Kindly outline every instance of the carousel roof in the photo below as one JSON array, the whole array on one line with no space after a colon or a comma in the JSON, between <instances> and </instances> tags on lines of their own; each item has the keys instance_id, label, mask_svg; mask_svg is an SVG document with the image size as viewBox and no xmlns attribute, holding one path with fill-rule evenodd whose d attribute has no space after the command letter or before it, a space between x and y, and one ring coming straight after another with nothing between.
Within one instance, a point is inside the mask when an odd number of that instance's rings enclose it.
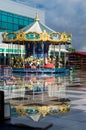
<instances>
[{"instance_id":1,"label":"carousel roof","mask_svg":"<svg viewBox=\"0 0 86 130\"><path fill-rule=\"evenodd\" d=\"M36 32L40 34L45 30L48 34L49 33L56 32L44 24L40 22L40 21L37 15L36 16L36 17L33 23L29 25L22 29L22 30L25 34L31 32Z\"/></svg>"},{"instance_id":2,"label":"carousel roof","mask_svg":"<svg viewBox=\"0 0 86 130\"><path fill-rule=\"evenodd\" d=\"M25 42L29 41L27 42L39 41L48 42L56 44L60 43L61 44L71 44L72 40L72 35L70 34L66 34L64 31L62 34L58 32L56 32L47 26L40 22L39 17L38 19L38 15L37 14L33 23L27 26L16 32L8 33L6 32L2 34L3 38L3 42L12 42L10 43L15 42L19 42L17 41L22 42L24 41Z\"/></svg>"}]
</instances>

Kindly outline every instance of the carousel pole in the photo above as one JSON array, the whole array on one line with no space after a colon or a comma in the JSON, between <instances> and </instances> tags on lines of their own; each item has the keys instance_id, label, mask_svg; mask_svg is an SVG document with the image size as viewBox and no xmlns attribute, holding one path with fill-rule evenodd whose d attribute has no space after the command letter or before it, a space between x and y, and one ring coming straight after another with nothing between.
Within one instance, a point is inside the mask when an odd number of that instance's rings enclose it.
<instances>
[{"instance_id":1,"label":"carousel pole","mask_svg":"<svg viewBox=\"0 0 86 130\"><path fill-rule=\"evenodd\" d=\"M44 68L45 63L45 59L44 48L44 42L42 40L42 47L43 59L42 67ZM42 76L44 74L43 70L42 72Z\"/></svg>"},{"instance_id":2,"label":"carousel pole","mask_svg":"<svg viewBox=\"0 0 86 130\"><path fill-rule=\"evenodd\" d=\"M54 44L54 59L55 57L55 42Z\"/></svg>"},{"instance_id":3,"label":"carousel pole","mask_svg":"<svg viewBox=\"0 0 86 130\"><path fill-rule=\"evenodd\" d=\"M42 50L44 56L44 45L43 41L42 40ZM45 55L43 59L44 59L43 61L43 65L44 63L45 65Z\"/></svg>"},{"instance_id":4,"label":"carousel pole","mask_svg":"<svg viewBox=\"0 0 86 130\"><path fill-rule=\"evenodd\" d=\"M11 58L12 62L12 68L13 66L13 61L14 59L13 54L13 50L14 46L13 48L13 43L11 43L12 47L11 50L12 48L12 54Z\"/></svg>"},{"instance_id":5,"label":"carousel pole","mask_svg":"<svg viewBox=\"0 0 86 130\"><path fill-rule=\"evenodd\" d=\"M12 67L12 55L11 51L12 49L12 41L10 44L10 51L9 49L10 55L10 67Z\"/></svg>"},{"instance_id":6,"label":"carousel pole","mask_svg":"<svg viewBox=\"0 0 86 130\"><path fill-rule=\"evenodd\" d=\"M64 67L66 67L66 52L64 52ZM66 49L66 44L65 47Z\"/></svg>"},{"instance_id":7,"label":"carousel pole","mask_svg":"<svg viewBox=\"0 0 86 130\"><path fill-rule=\"evenodd\" d=\"M17 41L15 44L15 59L16 61L17 53ZM15 65L16 67L16 64Z\"/></svg>"},{"instance_id":8,"label":"carousel pole","mask_svg":"<svg viewBox=\"0 0 86 130\"><path fill-rule=\"evenodd\" d=\"M19 44L20 42L18 40L18 60L19 64L18 62L19 68L20 66L20 62L19 61L20 57L20 49Z\"/></svg>"},{"instance_id":9,"label":"carousel pole","mask_svg":"<svg viewBox=\"0 0 86 130\"><path fill-rule=\"evenodd\" d=\"M47 63L45 50L45 42L43 42L44 48L44 64Z\"/></svg>"},{"instance_id":10,"label":"carousel pole","mask_svg":"<svg viewBox=\"0 0 86 130\"><path fill-rule=\"evenodd\" d=\"M10 51L9 53L10 43L8 43L8 60L9 62L8 63L10 67L10 53L9 55Z\"/></svg>"},{"instance_id":11,"label":"carousel pole","mask_svg":"<svg viewBox=\"0 0 86 130\"><path fill-rule=\"evenodd\" d=\"M20 44L20 57L22 57L22 53L21 55L22 52L21 49L22 51L22 44ZM23 42L24 42L24 41L23 40Z\"/></svg>"},{"instance_id":12,"label":"carousel pole","mask_svg":"<svg viewBox=\"0 0 86 130\"><path fill-rule=\"evenodd\" d=\"M21 57L23 58L23 67L25 67L25 56L26 54L21 54ZM24 48L25 51L25 45L23 40L23 46L22 46ZM21 53L24 53L21 51ZM25 53L27 53L25 52ZM21 50L22 50L22 49Z\"/></svg>"},{"instance_id":13,"label":"carousel pole","mask_svg":"<svg viewBox=\"0 0 86 130\"><path fill-rule=\"evenodd\" d=\"M36 44L34 40L33 47L33 58L35 55L35 46Z\"/></svg>"},{"instance_id":14,"label":"carousel pole","mask_svg":"<svg viewBox=\"0 0 86 130\"><path fill-rule=\"evenodd\" d=\"M61 51L61 46L59 42L59 51L58 62L58 68L60 68L60 63Z\"/></svg>"}]
</instances>

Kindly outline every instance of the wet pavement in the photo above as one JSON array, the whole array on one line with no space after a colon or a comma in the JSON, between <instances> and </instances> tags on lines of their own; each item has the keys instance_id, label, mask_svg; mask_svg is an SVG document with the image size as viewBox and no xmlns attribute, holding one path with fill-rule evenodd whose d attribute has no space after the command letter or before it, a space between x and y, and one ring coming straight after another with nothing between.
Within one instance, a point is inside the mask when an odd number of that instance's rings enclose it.
<instances>
[{"instance_id":1,"label":"wet pavement","mask_svg":"<svg viewBox=\"0 0 86 130\"><path fill-rule=\"evenodd\" d=\"M59 130L57 129L62 130L85 130L86 128L86 72L76 72L78 73L74 73L72 79L71 83L66 87L68 87L67 91L67 95L68 97L71 101L71 108L70 112L66 113L63 113L65 114L59 116L59 115L52 116L48 116L42 121L46 122L50 122L50 123L52 122L53 123L53 127L52 127L48 130ZM75 80L74 78L75 76Z\"/></svg>"},{"instance_id":2,"label":"wet pavement","mask_svg":"<svg viewBox=\"0 0 86 130\"><path fill-rule=\"evenodd\" d=\"M76 71L78 72L73 72L73 74L65 76L66 77L61 77L61 79L57 78L58 76L54 79L50 78L50 81L48 78L47 81L45 84L47 89L48 94L52 99L53 96L58 98L58 100L63 98L68 99L71 101L71 107L70 111L62 113L56 114L47 115L43 118L39 120L38 124L42 126L48 124L53 124L53 125L49 130L81 130L85 130L86 128L86 71ZM27 95L25 93L21 93L25 90L21 91L16 95L15 99L13 99L13 93L11 96L9 92L10 97L6 98L7 101L10 101L10 103L17 105L22 103L23 105L27 104L30 99L27 100ZM57 87L53 89L53 93L51 93L52 91L50 86L55 85L53 82L62 82L58 88L59 92L57 94ZM48 98L50 97L46 97L46 94L43 99L43 96L41 101L41 99L39 100L37 100L41 103L42 100L42 103L46 101L48 102L49 101ZM30 121L32 121L28 118L22 117L23 121L26 120L29 122ZM20 100L16 100L16 98L20 99L17 96L21 97L22 94L24 94L24 97ZM37 102L36 98L34 98L34 101ZM40 81L43 82L41 81L45 81L45 79ZM52 83L50 82L52 79ZM29 82L26 83L29 84ZM20 80L19 82L21 82ZM54 99L56 99L55 97Z\"/></svg>"}]
</instances>

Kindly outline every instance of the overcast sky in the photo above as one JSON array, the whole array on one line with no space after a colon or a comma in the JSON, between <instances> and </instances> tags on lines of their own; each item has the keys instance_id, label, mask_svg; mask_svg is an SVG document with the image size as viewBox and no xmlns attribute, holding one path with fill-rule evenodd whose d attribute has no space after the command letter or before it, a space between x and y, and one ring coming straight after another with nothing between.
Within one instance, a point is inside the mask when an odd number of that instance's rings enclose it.
<instances>
[{"instance_id":1,"label":"overcast sky","mask_svg":"<svg viewBox=\"0 0 86 130\"><path fill-rule=\"evenodd\" d=\"M42 10L45 11L45 21L46 25L47 25L54 30L61 33L64 32L68 33L69 35L71 32L72 36L72 44L73 48L74 48L79 51L86 51L86 1L84 0L12 0L14 1L28 5L32 7L34 7Z\"/></svg>"}]
</instances>

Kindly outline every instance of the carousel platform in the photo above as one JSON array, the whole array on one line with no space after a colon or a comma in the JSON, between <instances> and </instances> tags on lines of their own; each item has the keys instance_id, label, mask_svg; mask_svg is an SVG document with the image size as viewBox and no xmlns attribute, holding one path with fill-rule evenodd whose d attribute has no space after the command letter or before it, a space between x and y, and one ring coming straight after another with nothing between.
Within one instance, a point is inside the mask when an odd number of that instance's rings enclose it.
<instances>
[{"instance_id":1,"label":"carousel platform","mask_svg":"<svg viewBox=\"0 0 86 130\"><path fill-rule=\"evenodd\" d=\"M46 68L38 68L40 69L36 68L38 69L26 68L12 68L12 71L15 73L63 73L67 72L67 69L65 68L48 68L50 69Z\"/></svg>"}]
</instances>

